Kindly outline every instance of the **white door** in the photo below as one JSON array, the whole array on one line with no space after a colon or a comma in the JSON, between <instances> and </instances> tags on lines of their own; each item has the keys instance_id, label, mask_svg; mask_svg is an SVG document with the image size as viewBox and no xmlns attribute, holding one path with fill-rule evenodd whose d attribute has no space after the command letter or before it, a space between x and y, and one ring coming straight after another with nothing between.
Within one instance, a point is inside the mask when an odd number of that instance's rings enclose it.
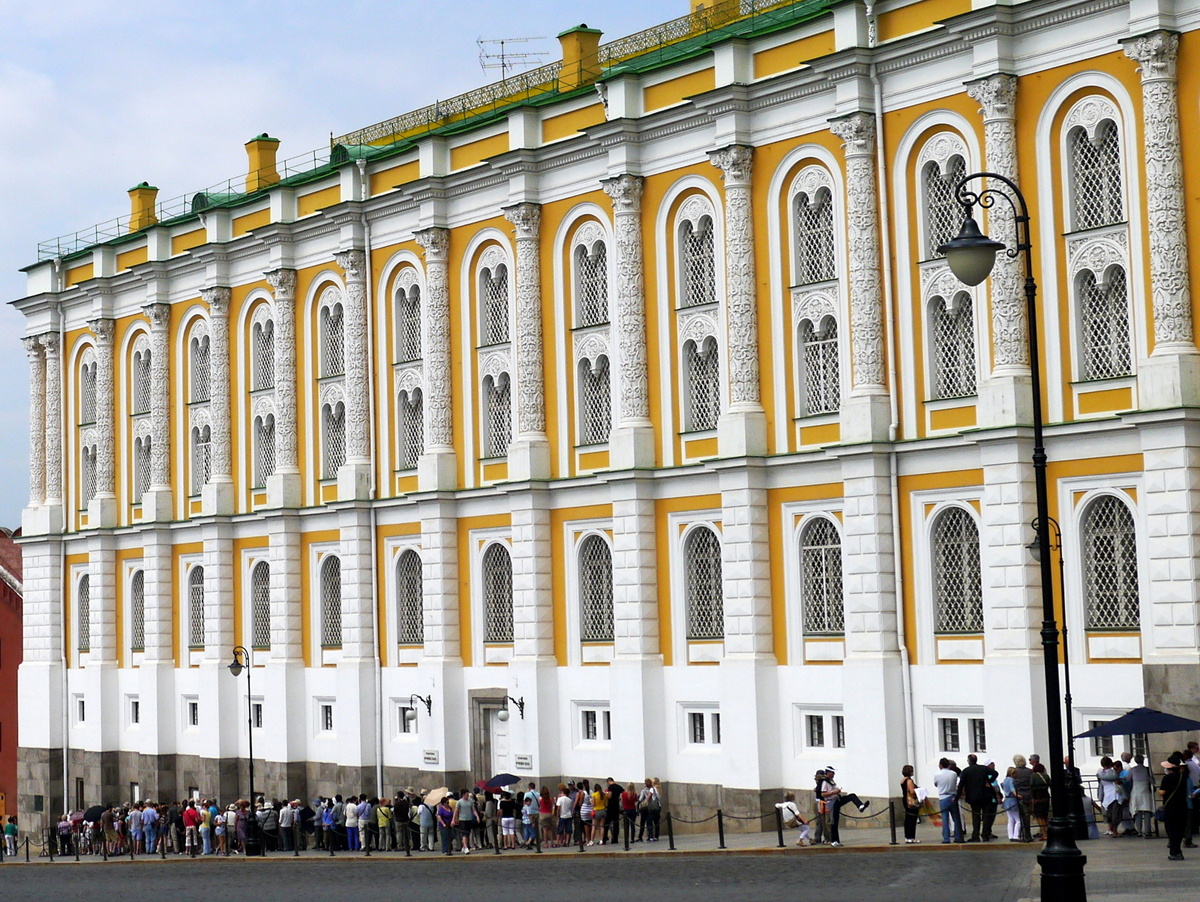
<instances>
[{"instance_id":1,"label":"white door","mask_svg":"<svg viewBox=\"0 0 1200 902\"><path fill-rule=\"evenodd\" d=\"M500 720L499 715L500 708L490 712L491 754L491 773L486 775L485 778L510 770L510 761L509 723Z\"/></svg>"}]
</instances>

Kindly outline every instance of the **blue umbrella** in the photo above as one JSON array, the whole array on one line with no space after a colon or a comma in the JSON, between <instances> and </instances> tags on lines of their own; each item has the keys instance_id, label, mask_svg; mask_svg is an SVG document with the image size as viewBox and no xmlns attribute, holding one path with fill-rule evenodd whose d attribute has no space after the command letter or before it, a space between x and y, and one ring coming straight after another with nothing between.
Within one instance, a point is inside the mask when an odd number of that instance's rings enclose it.
<instances>
[{"instance_id":1,"label":"blue umbrella","mask_svg":"<svg viewBox=\"0 0 1200 902\"><path fill-rule=\"evenodd\" d=\"M500 789L517 784L521 778L508 773L502 773L496 775L491 778L484 784L483 789L492 790Z\"/></svg>"},{"instance_id":2,"label":"blue umbrella","mask_svg":"<svg viewBox=\"0 0 1200 902\"><path fill-rule=\"evenodd\" d=\"M1200 722L1184 718L1145 707L1139 707L1111 721L1102 724L1086 732L1076 735L1076 739L1102 737L1140 735L1142 734L1184 732L1200 730Z\"/></svg>"}]
</instances>

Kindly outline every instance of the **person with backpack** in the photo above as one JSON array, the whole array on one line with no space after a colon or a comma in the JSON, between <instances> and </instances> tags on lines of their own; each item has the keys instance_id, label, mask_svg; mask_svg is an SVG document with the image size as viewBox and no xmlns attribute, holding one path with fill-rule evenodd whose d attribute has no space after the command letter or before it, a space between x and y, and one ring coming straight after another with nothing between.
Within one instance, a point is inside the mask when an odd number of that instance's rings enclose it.
<instances>
[{"instance_id":1,"label":"person with backpack","mask_svg":"<svg viewBox=\"0 0 1200 902\"><path fill-rule=\"evenodd\" d=\"M644 782L644 786L638 794L639 825L637 841L658 841L658 823L661 816L661 795L653 779L647 777Z\"/></svg>"},{"instance_id":2,"label":"person with backpack","mask_svg":"<svg viewBox=\"0 0 1200 902\"><path fill-rule=\"evenodd\" d=\"M799 829L799 837L796 843L797 846L809 846L810 826L801 814L796 804L795 792L789 791L785 793L784 802L776 803L775 807L780 810L783 826L789 829Z\"/></svg>"}]
</instances>

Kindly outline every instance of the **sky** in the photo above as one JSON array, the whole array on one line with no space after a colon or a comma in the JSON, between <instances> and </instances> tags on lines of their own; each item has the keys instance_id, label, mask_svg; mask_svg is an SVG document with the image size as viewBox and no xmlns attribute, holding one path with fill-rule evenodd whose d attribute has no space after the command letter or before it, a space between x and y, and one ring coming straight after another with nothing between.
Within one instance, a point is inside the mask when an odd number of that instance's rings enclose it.
<instances>
[{"instance_id":1,"label":"sky","mask_svg":"<svg viewBox=\"0 0 1200 902\"><path fill-rule=\"evenodd\" d=\"M129 214L128 188L145 180L160 188L159 200L175 198L246 173L245 142L263 131L281 139L280 160L327 146L331 132L340 135L496 80L500 73L481 69L477 39L542 38L510 47L516 52L544 51L543 63L561 58L556 34L581 23L601 29L609 41L688 13L688 0L611 0L600 7L582 0L426 0L346 0L337 4L307 0L40 0L0 0L0 301L0 450L0 525L16 528L28 499L28 360L21 345L25 319L6 303L26 296L24 267L36 262L37 243Z\"/></svg>"}]
</instances>

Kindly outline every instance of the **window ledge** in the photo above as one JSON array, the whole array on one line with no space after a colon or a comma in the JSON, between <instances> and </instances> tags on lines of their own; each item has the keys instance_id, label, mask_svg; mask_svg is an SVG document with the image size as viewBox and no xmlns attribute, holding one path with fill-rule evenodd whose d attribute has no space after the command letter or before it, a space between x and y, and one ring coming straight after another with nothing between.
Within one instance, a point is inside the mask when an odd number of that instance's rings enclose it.
<instances>
[{"instance_id":1,"label":"window ledge","mask_svg":"<svg viewBox=\"0 0 1200 902\"><path fill-rule=\"evenodd\" d=\"M927 409L936 410L955 408L969 405L978 404L979 394L974 394L947 398L927 399L922 402Z\"/></svg>"}]
</instances>

